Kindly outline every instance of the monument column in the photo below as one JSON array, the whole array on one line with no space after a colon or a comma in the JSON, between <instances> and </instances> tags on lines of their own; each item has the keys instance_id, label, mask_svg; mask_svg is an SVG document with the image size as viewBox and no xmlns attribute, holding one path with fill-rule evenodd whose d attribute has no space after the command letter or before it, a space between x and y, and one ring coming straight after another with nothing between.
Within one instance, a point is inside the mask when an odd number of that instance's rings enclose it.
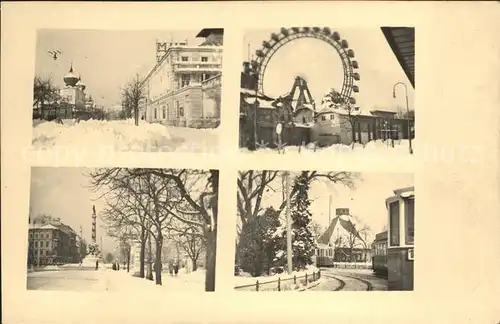
<instances>
[{"instance_id":1,"label":"monument column","mask_svg":"<svg viewBox=\"0 0 500 324\"><path fill-rule=\"evenodd\" d=\"M93 205L92 223L92 242L95 246L96 242L96 214L95 205Z\"/></svg>"}]
</instances>

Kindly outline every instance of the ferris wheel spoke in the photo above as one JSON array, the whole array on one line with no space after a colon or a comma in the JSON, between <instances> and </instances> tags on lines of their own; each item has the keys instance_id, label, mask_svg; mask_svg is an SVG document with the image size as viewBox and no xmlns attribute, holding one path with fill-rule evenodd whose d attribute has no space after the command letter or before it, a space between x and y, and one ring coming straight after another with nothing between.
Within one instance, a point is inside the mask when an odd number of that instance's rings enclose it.
<instances>
[{"instance_id":1,"label":"ferris wheel spoke","mask_svg":"<svg viewBox=\"0 0 500 324\"><path fill-rule=\"evenodd\" d=\"M350 96L354 93L359 92L359 87L354 83L360 79L358 72L353 72L360 67L356 60L352 60L355 56L354 50L350 49L347 39L342 39L339 33L327 27L322 28L318 27L296 27L286 28L282 27L279 32L270 34L270 39L262 42L262 48L256 51L256 58L252 65L255 73L258 75L258 82L257 91L261 94L265 94L264 87L264 77L267 66L276 52L285 45L295 40L305 38L313 38L321 40L325 42L334 48L341 59L343 71L343 81L341 95L345 100L351 102L356 100Z\"/></svg>"}]
</instances>

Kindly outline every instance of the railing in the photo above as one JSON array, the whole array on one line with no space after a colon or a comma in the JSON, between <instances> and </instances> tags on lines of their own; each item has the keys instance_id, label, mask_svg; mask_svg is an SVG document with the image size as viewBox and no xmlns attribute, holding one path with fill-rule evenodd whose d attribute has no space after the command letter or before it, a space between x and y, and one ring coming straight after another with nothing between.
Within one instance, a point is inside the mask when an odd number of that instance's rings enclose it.
<instances>
[{"instance_id":1,"label":"railing","mask_svg":"<svg viewBox=\"0 0 500 324\"><path fill-rule=\"evenodd\" d=\"M174 119L172 120L161 120L155 121L158 123L164 124L168 126L184 127L195 128L217 128L220 124L220 118L212 117L207 117L203 118L184 120Z\"/></svg>"},{"instance_id":2,"label":"railing","mask_svg":"<svg viewBox=\"0 0 500 324\"><path fill-rule=\"evenodd\" d=\"M372 269L372 264L370 263L366 263L348 262L334 262L333 268L348 269Z\"/></svg>"},{"instance_id":3,"label":"railing","mask_svg":"<svg viewBox=\"0 0 500 324\"><path fill-rule=\"evenodd\" d=\"M186 69L207 70L215 70L220 71L221 69L221 64L216 62L198 62L194 63L184 62L176 62L174 63L176 70Z\"/></svg>"},{"instance_id":4,"label":"railing","mask_svg":"<svg viewBox=\"0 0 500 324\"><path fill-rule=\"evenodd\" d=\"M293 277L282 279L279 276L277 280L263 282L259 282L257 279L255 284L243 285L234 287L235 290L260 291L282 291L293 290L295 286L299 283L305 286L320 279L321 277L321 272L319 269L317 272L313 272L310 274L306 273L306 274L302 276L298 276L294 275Z\"/></svg>"}]
</instances>

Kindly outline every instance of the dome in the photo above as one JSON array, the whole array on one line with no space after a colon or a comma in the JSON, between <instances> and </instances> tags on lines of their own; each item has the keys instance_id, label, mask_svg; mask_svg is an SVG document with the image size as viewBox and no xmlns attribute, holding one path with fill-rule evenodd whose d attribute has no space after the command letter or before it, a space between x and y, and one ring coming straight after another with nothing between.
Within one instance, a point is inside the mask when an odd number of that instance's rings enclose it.
<instances>
[{"instance_id":1,"label":"dome","mask_svg":"<svg viewBox=\"0 0 500 324\"><path fill-rule=\"evenodd\" d=\"M76 86L78 86L83 90L87 89L86 88L86 86L80 79L76 84Z\"/></svg>"},{"instance_id":2,"label":"dome","mask_svg":"<svg viewBox=\"0 0 500 324\"><path fill-rule=\"evenodd\" d=\"M79 79L74 72L72 66L71 67L69 73L65 75L63 80L67 86L75 86L79 80Z\"/></svg>"}]
</instances>

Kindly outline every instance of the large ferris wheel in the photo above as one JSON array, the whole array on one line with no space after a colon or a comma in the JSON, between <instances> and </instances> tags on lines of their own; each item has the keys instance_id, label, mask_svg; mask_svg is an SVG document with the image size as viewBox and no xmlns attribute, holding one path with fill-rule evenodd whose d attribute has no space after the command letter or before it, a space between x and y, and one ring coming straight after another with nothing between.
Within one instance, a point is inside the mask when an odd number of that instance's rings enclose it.
<instances>
[{"instance_id":1,"label":"large ferris wheel","mask_svg":"<svg viewBox=\"0 0 500 324\"><path fill-rule=\"evenodd\" d=\"M254 73L258 75L258 86L257 91L264 96L265 92L264 85L265 77L265 73L267 66L274 55L281 47L297 39L306 38L311 38L318 39L325 42L334 48L340 57L343 68L343 82L340 94L343 101L356 104L353 94L359 92L359 86L354 83L360 80L360 75L356 71L359 67L358 62L354 60L355 54L353 50L349 48L347 40L341 38L339 33L327 27L323 28L315 27L294 27L290 28L281 28L280 33L272 33L269 40L261 42L263 47L255 52L256 58L251 61L251 66Z\"/></svg>"}]
</instances>

